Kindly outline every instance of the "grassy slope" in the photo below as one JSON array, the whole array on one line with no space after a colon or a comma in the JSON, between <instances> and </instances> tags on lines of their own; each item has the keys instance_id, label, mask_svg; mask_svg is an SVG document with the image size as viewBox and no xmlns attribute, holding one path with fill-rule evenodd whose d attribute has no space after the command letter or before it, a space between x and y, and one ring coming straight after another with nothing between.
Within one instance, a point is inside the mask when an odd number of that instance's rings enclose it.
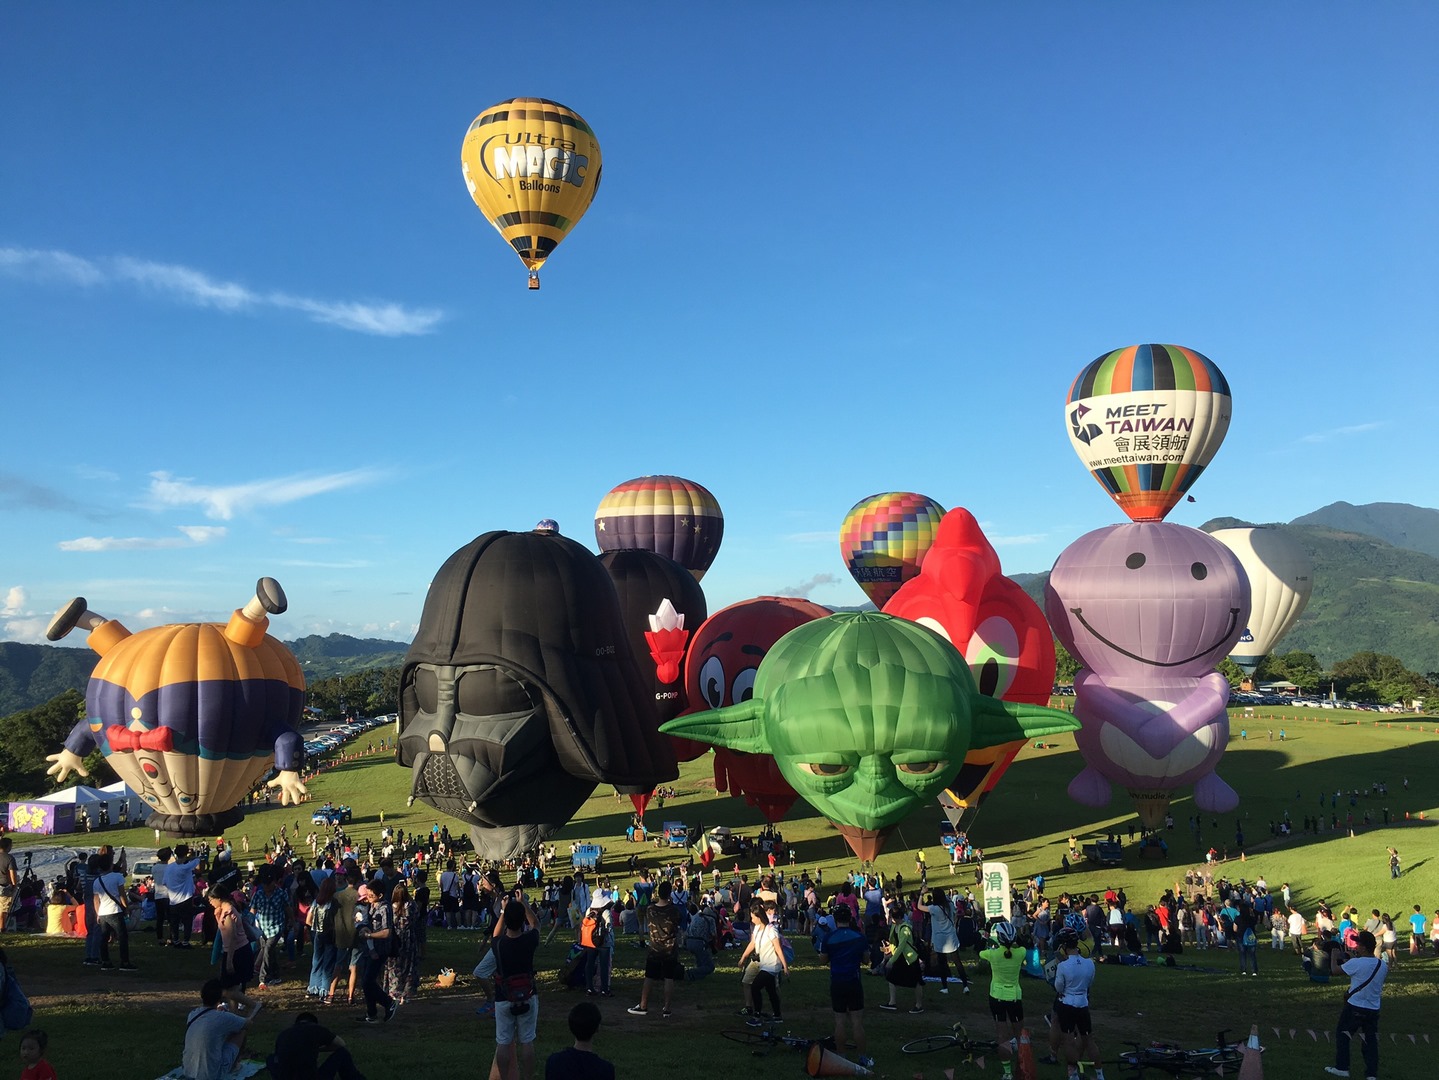
<instances>
[{"instance_id":1,"label":"grassy slope","mask_svg":"<svg viewBox=\"0 0 1439 1080\"><path fill-rule=\"evenodd\" d=\"M1290 881L1307 912L1321 898L1403 913L1419 902L1430 912L1439 904L1439 873L1428 828L1439 809L1439 737L1433 721L1338 723L1355 715L1278 719L1290 736L1283 744L1265 739L1268 709L1247 724L1252 737L1232 743L1221 772L1242 794L1248 859L1227 868L1231 874ZM1265 1076L1271 1080L1314 1076L1330 1059L1323 1034L1336 1017L1341 990L1304 981L1289 953L1272 953L1260 949L1261 979L1238 979L1235 955L1216 951L1185 956L1208 971L1102 968L1094 1006L1106 1054L1117 1053L1123 1039L1167 1038L1207 1046L1220 1026L1241 1033L1257 1021L1267 1045ZM209 974L206 956L157 950L143 933L135 941L140 974L126 977L82 968L80 943L12 936L6 943L52 1041L52 1059L62 1075L77 1075L104 1059L114 1076L154 1076L178 1061L184 1015L197 984ZM1184 826L1192 810L1186 800L1175 803L1170 864L1128 861L1122 869L1057 872L1067 836L1127 827L1129 816L1121 794L1105 814L1075 806L1062 793L1079 762L1069 741L1054 750L1027 750L982 812L973 834L993 858L1006 858L1016 879L1043 870L1056 891L1122 886L1139 903L1156 896L1197 854ZM623 1013L637 992L641 952L623 942L617 955L616 997L605 1003L601 1050L629 1077L662 1063L702 1061L742 1069L750 1058L714 1033L737 1024L738 982L725 968L706 982L680 988L676 1017L639 1019ZM430 991L386 1028L364 1029L350 1022L354 1008L331 1008L323 1018L348 1040L371 1078L424 1075L476 1075L492 1050L492 1023L474 1017L475 988L463 985L451 991ZM872 1007L885 996L880 980L866 980L871 1048L887 1077L938 1076L953 1060L901 1058L898 1042L965 1018L973 1030L988 1030L982 978L973 996L930 994L928 1015L884 1014ZM378 813L404 828L427 828L435 818L421 805L406 809L407 774L377 754L330 770L311 787L316 796L356 807L355 836L378 830ZM1386 990L1384 1041L1385 1072L1397 1076L1423 1076L1433 1051L1425 1046L1439 961L1403 957ZM1271 846L1267 824L1288 808L1296 820L1317 809L1319 792L1367 786L1376 779L1390 784L1389 806L1400 821L1407 810L1416 818L1410 824L1297 839ZM716 799L704 760L684 766L679 799L648 817L753 828L760 819L736 799ZM796 1033L822 1034L829 1022L825 973L800 942L798 974L783 990L787 1020ZM801 803L781 828L798 846L801 867L822 867L829 883L854 862L833 830ZM630 853L621 836L629 809L607 792L595 795L559 840L598 839L621 859ZM880 861L883 870L913 872L913 846L924 843L932 863L938 862L937 808L915 814ZM432 932L427 975L446 965L467 972L478 952L473 934ZM292 981L266 995L275 1008L258 1021L255 1044L263 1048L303 1004L303 988ZM541 1008L541 1055L563 1046L563 1013L576 998L546 983ZM247 831L254 844L297 816L292 808L256 810L230 837ZM1384 849L1392 843L1406 856L1406 876L1396 883L1388 878ZM153 846L153 833L140 829L106 836L134 847ZM557 967L566 947L558 939L542 951L543 967ZM1025 982L1032 1019L1046 998L1036 982ZM1221 820L1215 846L1233 845L1234 818ZM645 863L658 866L664 853L646 846ZM1381 809L1383 802L1361 798L1360 808Z\"/></svg>"}]
</instances>

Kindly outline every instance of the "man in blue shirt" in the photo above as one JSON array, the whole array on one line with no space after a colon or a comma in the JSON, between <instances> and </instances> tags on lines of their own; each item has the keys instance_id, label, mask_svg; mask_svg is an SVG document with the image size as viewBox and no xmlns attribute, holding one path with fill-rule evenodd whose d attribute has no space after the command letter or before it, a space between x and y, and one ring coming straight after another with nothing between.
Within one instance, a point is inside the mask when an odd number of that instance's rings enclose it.
<instances>
[{"instance_id":1,"label":"man in blue shirt","mask_svg":"<svg viewBox=\"0 0 1439 1080\"><path fill-rule=\"evenodd\" d=\"M864 1005L860 966L869 947L866 935L852 926L852 914L848 905L838 904L834 911L835 929L819 943L819 952L828 959L831 975L831 998L835 1021L834 1041L841 1052L847 1044L845 1018L849 1018L854 1043L858 1051L858 1064L867 1068L874 1066L874 1060L866 1055L866 1043L862 1016Z\"/></svg>"}]
</instances>

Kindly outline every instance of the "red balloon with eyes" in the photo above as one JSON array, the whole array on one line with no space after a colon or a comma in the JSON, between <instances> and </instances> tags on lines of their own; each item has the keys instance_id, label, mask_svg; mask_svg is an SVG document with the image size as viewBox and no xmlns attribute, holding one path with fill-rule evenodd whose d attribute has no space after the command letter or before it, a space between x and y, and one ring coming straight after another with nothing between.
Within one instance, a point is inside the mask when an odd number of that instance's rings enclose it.
<instances>
[{"instance_id":1,"label":"red balloon with eyes","mask_svg":"<svg viewBox=\"0 0 1439 1080\"><path fill-rule=\"evenodd\" d=\"M757 669L765 654L781 637L796 627L831 614L830 610L805 599L781 597L758 597L726 607L708 618L698 629L685 657L685 698L690 704L684 715L734 704L751 698ZM752 754L716 747L714 769L716 788L744 798L749 805L757 807L771 824L783 818L798 797L769 755Z\"/></svg>"},{"instance_id":2,"label":"red balloon with eyes","mask_svg":"<svg viewBox=\"0 0 1439 1080\"><path fill-rule=\"evenodd\" d=\"M963 655L982 693L1009 701L1048 705L1056 666L1053 636L1039 606L1014 582L1002 574L1000 560L971 513L957 507L944 515L919 575L903 585L883 609L885 613L916 621L948 639ZM971 752L948 789L952 799L964 810L974 810L997 784L1024 744L1022 740Z\"/></svg>"}]
</instances>

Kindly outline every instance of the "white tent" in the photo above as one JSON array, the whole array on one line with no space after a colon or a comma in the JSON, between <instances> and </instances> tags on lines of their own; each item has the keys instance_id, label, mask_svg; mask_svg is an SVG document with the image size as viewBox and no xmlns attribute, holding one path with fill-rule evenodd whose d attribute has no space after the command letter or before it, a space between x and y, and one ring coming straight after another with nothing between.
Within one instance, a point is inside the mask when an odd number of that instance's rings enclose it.
<instances>
[{"instance_id":1,"label":"white tent","mask_svg":"<svg viewBox=\"0 0 1439 1080\"><path fill-rule=\"evenodd\" d=\"M130 822L135 823L143 821L149 811L143 800L121 780L99 789L105 799L109 800L111 822L118 822L121 802L127 804L128 818Z\"/></svg>"},{"instance_id":2,"label":"white tent","mask_svg":"<svg viewBox=\"0 0 1439 1080\"><path fill-rule=\"evenodd\" d=\"M115 797L95 788L78 784L74 786L31 801L56 804L63 803L73 804L78 808L82 806L89 807Z\"/></svg>"}]
</instances>

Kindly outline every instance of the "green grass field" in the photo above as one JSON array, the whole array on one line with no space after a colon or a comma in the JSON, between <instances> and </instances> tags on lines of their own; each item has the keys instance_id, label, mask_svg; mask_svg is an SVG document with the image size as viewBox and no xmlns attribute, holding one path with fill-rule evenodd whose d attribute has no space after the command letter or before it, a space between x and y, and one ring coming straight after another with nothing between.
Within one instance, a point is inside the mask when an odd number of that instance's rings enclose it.
<instances>
[{"instance_id":1,"label":"green grass field","mask_svg":"<svg viewBox=\"0 0 1439 1080\"><path fill-rule=\"evenodd\" d=\"M991 859L1005 859L1015 880L1045 872L1050 893L1124 887L1133 903L1149 903L1212 844L1231 853L1223 874L1289 882L1306 914L1322 899L1406 916L1417 902L1429 914L1439 907L1439 878L1432 827L1439 808L1439 737L1435 721L1327 711L1312 720L1264 708L1252 719L1236 711L1233 740L1219 771L1243 797L1239 815L1204 823L1198 846L1186 826L1193 809L1186 798L1175 801L1168 863L1127 858L1123 868L1059 870L1068 835L1126 831L1133 816L1121 792L1106 813L1078 807L1063 792L1079 763L1070 739L1049 750L1026 749L980 814L970 834ZM1273 952L1262 942L1259 979L1239 979L1236 954L1224 951L1189 952L1179 960L1200 970L1103 966L1092 998L1102 1049L1111 1060L1127 1040L1172 1039L1191 1046L1209 1045L1221 1027L1240 1037L1259 1024L1268 1080L1313 1077L1333 1058L1326 1036L1337 1015L1343 989L1308 983L1291 952ZM5 945L51 1039L51 1059L63 1078L103 1067L114 1077L152 1077L178 1064L185 1015L209 969L206 954L158 949L143 931L132 940L139 974L122 976L80 966L81 942L10 934ZM351 1046L369 1078L483 1075L492 1052L493 1023L473 1015L480 994L469 978L451 990L433 989L433 974L445 965L467 974L479 953L474 933L431 931L425 992L389 1025L371 1029L350 1022L359 1009L332 1005L322 1016ZM630 1017L624 1010L637 999L643 953L621 939L616 956L615 997L600 1003L606 1019L598 1046L626 1077L663 1067L749 1072L758 1063L717 1033L739 1025L740 989L731 953L710 979L680 987L672 1019ZM980 1033L990 1029L981 973L973 995L927 993L926 1015L888 1014L874 1008L887 992L879 979L866 980L870 1050L883 1077L981 1075L979 1068L937 1055L910 1059L897 1052L902 1040L947 1029L958 1018ZM1384 1074L1417 1078L1434 1074L1434 1000L1439 960L1411 959L1403 952L1386 988L1381 1027ZM409 774L378 753L328 770L310 786L316 800L349 803L356 811L351 836L378 835L380 811L389 825L426 830L436 818L425 806L405 807ZM716 796L706 759L683 766L678 799L650 809L647 818L754 830L762 820L739 800ZM830 1029L826 972L800 940L796 975L782 988L787 1025L795 1034L820 1036ZM800 802L780 827L797 849L800 869L822 869L827 884L856 864L831 826ZM615 876L632 849L622 838L631 808L607 790L597 793L555 841L562 852L573 839L601 842ZM1312 813L1349 813L1347 794L1331 812L1327 796L1337 789L1367 791L1375 781L1387 783L1388 799L1359 796L1354 819L1389 808L1392 823L1273 841L1268 827L1288 810L1296 824ZM559 989L553 975L569 944L558 937L541 951L540 1057L568 1043L563 1018L577 994ZM913 876L915 847L923 846L936 873L947 878L938 841L938 806L918 812L901 827L878 866ZM251 1044L260 1052L304 1004L303 976L269 992ZM308 831L308 808L256 808L228 839L247 833L255 850L283 823ZM1047 995L1038 981L1025 982L1031 1027L1042 1042ZM133 849L155 847L153 833L144 828L106 832L104 840ZM1392 844L1404 856L1405 875L1391 881L1384 850ZM669 854L649 845L638 848L644 865L661 866ZM765 1064L766 1072L802 1074L797 1058ZM1235 847L1235 826L1243 826L1246 845L1242 863ZM1041 1066L1040 1077L1062 1077L1062 1069ZM17 837L17 855L34 838Z\"/></svg>"}]
</instances>

